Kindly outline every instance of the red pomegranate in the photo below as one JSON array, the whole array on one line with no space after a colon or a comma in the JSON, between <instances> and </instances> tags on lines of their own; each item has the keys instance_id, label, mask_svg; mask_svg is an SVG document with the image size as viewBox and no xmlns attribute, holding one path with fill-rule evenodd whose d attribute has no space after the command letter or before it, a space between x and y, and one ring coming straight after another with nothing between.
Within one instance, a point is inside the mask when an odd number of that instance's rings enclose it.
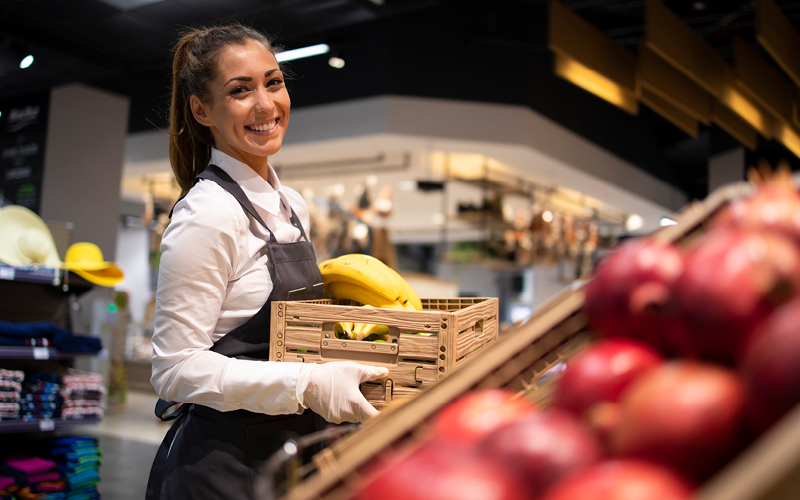
<instances>
[{"instance_id":1,"label":"red pomegranate","mask_svg":"<svg viewBox=\"0 0 800 500\"><path fill-rule=\"evenodd\" d=\"M577 416L582 416L590 407L600 402L617 402L623 390L634 380L643 373L660 365L664 358L650 346L631 339L603 339L590 346L567 362L567 368L556 383L554 405L570 412Z\"/></svg>"},{"instance_id":2,"label":"red pomegranate","mask_svg":"<svg viewBox=\"0 0 800 500\"><path fill-rule=\"evenodd\" d=\"M800 296L778 308L754 333L745 348L740 368L747 393L748 411L758 431L763 431L774 423L790 409L800 402Z\"/></svg>"},{"instance_id":3,"label":"red pomegranate","mask_svg":"<svg viewBox=\"0 0 800 500\"><path fill-rule=\"evenodd\" d=\"M436 415L431 423L431 429L434 435L446 439L469 443L476 443L489 433L501 426L519 419L526 414L536 411L535 406L529 401L518 396L514 393L503 389L486 389L472 392L446 406L440 413Z\"/></svg>"},{"instance_id":4,"label":"red pomegranate","mask_svg":"<svg viewBox=\"0 0 800 500\"><path fill-rule=\"evenodd\" d=\"M353 500L416 500L422 498L434 498L438 500L534 500L535 498L527 493L525 485L519 482L515 476L497 464L471 453L466 453L459 447L451 448L452 442L438 440L434 439L392 465L383 469L376 474L358 491Z\"/></svg>"},{"instance_id":5,"label":"red pomegranate","mask_svg":"<svg viewBox=\"0 0 800 500\"><path fill-rule=\"evenodd\" d=\"M791 241L776 233L731 229L721 229L707 233L690 252L686 259L684 272L675 285L674 294L677 316L695 352L704 358L731 364L735 362L747 334L777 306L793 297L800 288L800 250Z\"/></svg>"},{"instance_id":6,"label":"red pomegranate","mask_svg":"<svg viewBox=\"0 0 800 500\"><path fill-rule=\"evenodd\" d=\"M546 500L687 500L692 497L693 487L690 482L676 473L660 465L642 460L611 460L592 465L556 484L543 499Z\"/></svg>"},{"instance_id":7,"label":"red pomegranate","mask_svg":"<svg viewBox=\"0 0 800 500\"><path fill-rule=\"evenodd\" d=\"M742 443L744 426L744 390L742 382L735 372L721 366L691 361L671 361L641 376L624 392L620 405L620 420L610 437L611 448L616 455L629 456L659 461L699 481L708 477L737 452Z\"/></svg>"},{"instance_id":8,"label":"red pomegranate","mask_svg":"<svg viewBox=\"0 0 800 500\"><path fill-rule=\"evenodd\" d=\"M682 273L684 268L682 252L674 246L658 244L643 238L621 244L600 263L592 280L586 287L585 310L590 326L599 333L608 337L627 337L642 340L662 350L673 350L670 325L665 319L671 296L671 286Z\"/></svg>"},{"instance_id":9,"label":"red pomegranate","mask_svg":"<svg viewBox=\"0 0 800 500\"><path fill-rule=\"evenodd\" d=\"M487 436L477 450L480 455L498 463L506 469L517 472L520 479L528 485L530 492L537 496L547 490L552 484L565 477L600 459L602 452L600 444L595 436L573 415L557 408L530 414L523 418L499 428Z\"/></svg>"}]
</instances>

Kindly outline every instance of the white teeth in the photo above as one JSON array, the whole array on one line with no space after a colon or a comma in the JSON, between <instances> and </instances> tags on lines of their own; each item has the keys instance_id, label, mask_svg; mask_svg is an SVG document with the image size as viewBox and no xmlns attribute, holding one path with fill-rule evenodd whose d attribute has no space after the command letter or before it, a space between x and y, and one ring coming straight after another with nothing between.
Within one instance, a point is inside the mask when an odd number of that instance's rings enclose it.
<instances>
[{"instance_id":1,"label":"white teeth","mask_svg":"<svg viewBox=\"0 0 800 500\"><path fill-rule=\"evenodd\" d=\"M255 131L268 131L273 129L276 125L277 121L273 119L273 121L267 124L265 124L254 126L249 126L246 128L248 128Z\"/></svg>"}]
</instances>

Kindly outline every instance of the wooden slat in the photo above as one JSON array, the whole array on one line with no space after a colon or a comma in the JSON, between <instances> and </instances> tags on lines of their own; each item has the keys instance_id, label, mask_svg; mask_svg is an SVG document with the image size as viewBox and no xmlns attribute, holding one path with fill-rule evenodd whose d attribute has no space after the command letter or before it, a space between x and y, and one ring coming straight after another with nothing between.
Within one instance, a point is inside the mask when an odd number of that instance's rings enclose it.
<instances>
[{"instance_id":1,"label":"wooden slat","mask_svg":"<svg viewBox=\"0 0 800 500\"><path fill-rule=\"evenodd\" d=\"M647 89L688 115L706 125L710 123L713 99L711 94L686 75L663 59L644 43L639 46L638 64L639 68L639 79L637 83L637 94L640 86Z\"/></svg>"},{"instance_id":2,"label":"wooden slat","mask_svg":"<svg viewBox=\"0 0 800 500\"><path fill-rule=\"evenodd\" d=\"M438 325L439 313L430 311L413 311L386 309L366 308L355 306L344 306L307 304L303 302L286 302L286 316L292 321L318 323L348 321L395 326L402 330L438 332Z\"/></svg>"},{"instance_id":3,"label":"wooden slat","mask_svg":"<svg viewBox=\"0 0 800 500\"><path fill-rule=\"evenodd\" d=\"M492 340L492 335L487 332L479 332L481 333L463 334L459 335L456 342L457 346L457 354L456 359L457 361L465 356L469 355L474 350Z\"/></svg>"},{"instance_id":4,"label":"wooden slat","mask_svg":"<svg viewBox=\"0 0 800 500\"><path fill-rule=\"evenodd\" d=\"M398 343L400 347L399 356L404 357L434 360L438 355L438 338L434 336L427 336L407 334L401 334Z\"/></svg>"},{"instance_id":5,"label":"wooden slat","mask_svg":"<svg viewBox=\"0 0 800 500\"><path fill-rule=\"evenodd\" d=\"M672 11L657 0L647 0L645 4L645 43L666 61L689 77L711 94L718 97L722 93L723 75L723 68L726 64L721 55L688 26Z\"/></svg>"},{"instance_id":6,"label":"wooden slat","mask_svg":"<svg viewBox=\"0 0 800 500\"><path fill-rule=\"evenodd\" d=\"M353 340L333 339L323 339L321 345L323 350L332 351L341 351L332 355L340 355L344 356L346 352L356 352L398 355L398 344L390 343L383 343ZM319 338L316 346L320 346Z\"/></svg>"},{"instance_id":7,"label":"wooden slat","mask_svg":"<svg viewBox=\"0 0 800 500\"><path fill-rule=\"evenodd\" d=\"M395 387L393 390L393 400L397 400L410 398L418 395L421 391L421 389L414 388L408 387Z\"/></svg>"},{"instance_id":8,"label":"wooden slat","mask_svg":"<svg viewBox=\"0 0 800 500\"><path fill-rule=\"evenodd\" d=\"M318 351L320 348L320 334L319 330L313 333L305 331L295 331L290 327L286 328L284 340L278 340L273 345L279 348L284 344L286 349L296 349L313 350Z\"/></svg>"},{"instance_id":9,"label":"wooden slat","mask_svg":"<svg viewBox=\"0 0 800 500\"><path fill-rule=\"evenodd\" d=\"M773 0L758 0L756 8L755 27L756 37L760 43L791 78L796 86L800 88L800 35L795 29L790 21Z\"/></svg>"},{"instance_id":10,"label":"wooden slat","mask_svg":"<svg viewBox=\"0 0 800 500\"><path fill-rule=\"evenodd\" d=\"M407 387L426 386L435 383L438 379L436 366L431 364L424 364L408 362L400 362L391 370L390 377L396 387L400 386Z\"/></svg>"},{"instance_id":11,"label":"wooden slat","mask_svg":"<svg viewBox=\"0 0 800 500\"><path fill-rule=\"evenodd\" d=\"M499 299L493 298L479 304L474 305L453 314L457 320L456 331L461 331L467 328L474 326L475 322L492 316L497 317L499 306Z\"/></svg>"},{"instance_id":12,"label":"wooden slat","mask_svg":"<svg viewBox=\"0 0 800 500\"><path fill-rule=\"evenodd\" d=\"M642 103L646 105L680 129L692 137L698 137L698 123L694 118L679 109L646 88L642 88L639 93Z\"/></svg>"},{"instance_id":13,"label":"wooden slat","mask_svg":"<svg viewBox=\"0 0 800 500\"><path fill-rule=\"evenodd\" d=\"M775 116L785 123L791 122L795 92L793 85L774 69L772 65L762 58L758 54L745 40L737 36L734 40L734 69L736 82L750 97Z\"/></svg>"}]
</instances>

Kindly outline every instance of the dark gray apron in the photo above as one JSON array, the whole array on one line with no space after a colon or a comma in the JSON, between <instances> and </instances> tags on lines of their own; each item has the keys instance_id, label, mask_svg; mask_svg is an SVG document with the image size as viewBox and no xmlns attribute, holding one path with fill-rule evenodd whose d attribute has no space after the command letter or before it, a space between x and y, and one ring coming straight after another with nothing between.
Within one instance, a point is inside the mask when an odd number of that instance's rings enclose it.
<instances>
[{"instance_id":1,"label":"dark gray apron","mask_svg":"<svg viewBox=\"0 0 800 500\"><path fill-rule=\"evenodd\" d=\"M165 420L177 418L165 437L154 460L147 487L146 499L217 499L224 498L255 499L254 486L267 458L289 439L315 432L322 428L323 420L311 411L289 415L268 415L242 410L222 412L198 404L184 405L171 415L163 416L166 410L177 403L160 400L156 406L156 415ZM225 172L213 164L196 177L216 182L234 196L248 213L268 231L270 239L267 244L268 268L273 284L272 291L263 307L250 319L224 336L212 346L211 350L236 359L268 360L269 350L271 305L273 300L305 300L322 298L322 277L317 265L313 248L291 206L291 223L301 231L302 240L291 243L278 243L237 183Z\"/></svg>"}]
</instances>

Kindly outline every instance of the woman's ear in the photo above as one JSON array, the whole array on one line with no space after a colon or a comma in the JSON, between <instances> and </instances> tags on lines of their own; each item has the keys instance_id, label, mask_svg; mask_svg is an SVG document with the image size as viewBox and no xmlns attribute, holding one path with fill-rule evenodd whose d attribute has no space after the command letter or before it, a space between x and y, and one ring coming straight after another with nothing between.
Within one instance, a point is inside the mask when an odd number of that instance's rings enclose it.
<instances>
[{"instance_id":1,"label":"woman's ear","mask_svg":"<svg viewBox=\"0 0 800 500\"><path fill-rule=\"evenodd\" d=\"M190 98L190 105L194 118L201 124L210 127L214 124L207 112L205 104L201 102L197 96L193 95Z\"/></svg>"}]
</instances>

